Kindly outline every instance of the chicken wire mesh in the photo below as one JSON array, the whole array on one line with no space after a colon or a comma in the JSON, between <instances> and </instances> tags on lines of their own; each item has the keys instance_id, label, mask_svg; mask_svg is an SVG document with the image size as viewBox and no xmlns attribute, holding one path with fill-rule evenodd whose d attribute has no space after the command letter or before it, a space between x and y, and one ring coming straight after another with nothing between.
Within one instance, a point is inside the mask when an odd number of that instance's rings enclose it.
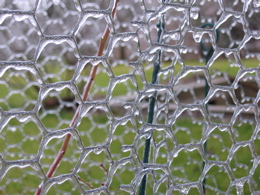
<instances>
[{"instance_id":1,"label":"chicken wire mesh","mask_svg":"<svg viewBox=\"0 0 260 195\"><path fill-rule=\"evenodd\" d=\"M0 0L0 175L0 194L142 194L145 185L147 194L260 194L260 121L259 116L260 94L259 90L260 80L260 49L259 0L201 0L171 0L160 1L138 0L133 1L119 0L114 19L111 14L116 1L58 0ZM47 172L57 156L65 138L68 134L72 135L66 152L53 176L49 178ZM90 77L91 67L99 66L87 100L83 101L84 86ZM111 31L102 56L97 56L100 40L107 25ZM78 106L81 108L75 123L70 125ZM150 153L148 157L143 151Z\"/></svg>"}]
</instances>

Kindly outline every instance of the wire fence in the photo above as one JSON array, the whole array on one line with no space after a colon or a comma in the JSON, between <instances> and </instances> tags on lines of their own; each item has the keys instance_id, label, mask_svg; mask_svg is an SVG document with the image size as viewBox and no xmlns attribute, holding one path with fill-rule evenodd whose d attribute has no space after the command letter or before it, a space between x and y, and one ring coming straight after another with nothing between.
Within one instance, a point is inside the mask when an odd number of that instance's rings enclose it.
<instances>
[{"instance_id":1,"label":"wire fence","mask_svg":"<svg viewBox=\"0 0 260 195\"><path fill-rule=\"evenodd\" d=\"M161 0L157 1L147 0L99 0L1 0L0 5L0 194L194 194L260 194L260 188L260 37L260 0Z\"/></svg>"}]
</instances>

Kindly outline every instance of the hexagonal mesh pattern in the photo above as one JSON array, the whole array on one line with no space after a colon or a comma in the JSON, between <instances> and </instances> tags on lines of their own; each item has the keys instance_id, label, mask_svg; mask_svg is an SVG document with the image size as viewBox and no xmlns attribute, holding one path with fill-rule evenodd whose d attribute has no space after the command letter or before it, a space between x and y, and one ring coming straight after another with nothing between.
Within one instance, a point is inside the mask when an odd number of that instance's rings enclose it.
<instances>
[{"instance_id":1,"label":"hexagonal mesh pattern","mask_svg":"<svg viewBox=\"0 0 260 195\"><path fill-rule=\"evenodd\" d=\"M0 179L0 194L139 194L190 194L260 194L260 90L260 0L163 0L155 1L149 0L119 1L114 18L112 12L116 0L1 0L0 5ZM96 76L85 102L82 96L93 68L98 66ZM68 146L52 176L47 175L59 153L60 149L65 142ZM110 31L102 56L98 55L100 40L107 26Z\"/></svg>"}]
</instances>

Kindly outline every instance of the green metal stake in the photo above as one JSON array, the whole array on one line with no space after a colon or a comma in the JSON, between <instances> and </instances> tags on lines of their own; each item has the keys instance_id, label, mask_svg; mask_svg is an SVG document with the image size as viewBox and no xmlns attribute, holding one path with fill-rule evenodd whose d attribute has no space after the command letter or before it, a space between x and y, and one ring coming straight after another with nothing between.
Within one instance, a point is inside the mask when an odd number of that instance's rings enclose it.
<instances>
[{"instance_id":1,"label":"green metal stake","mask_svg":"<svg viewBox=\"0 0 260 195\"><path fill-rule=\"evenodd\" d=\"M152 84L156 84L157 82L157 76L160 69L161 57L161 51L160 48L157 52L157 58L154 63L153 70L152 80ZM157 93L155 91L154 93L149 99L148 121L149 124L152 124L154 116L154 106L155 108L156 97ZM145 142L145 147L144 152L143 163L148 163L149 161L150 146L151 138L147 138ZM162 32L164 28L164 24L163 15L160 21L157 25L158 31L157 43L160 43L160 40ZM144 177L142 179L139 192L139 195L145 195L146 185L147 179L147 175L144 175Z\"/></svg>"},{"instance_id":2,"label":"green metal stake","mask_svg":"<svg viewBox=\"0 0 260 195\"><path fill-rule=\"evenodd\" d=\"M205 56L205 63L207 64L212 55L214 51L214 49L212 45L208 50L202 41L200 43L201 48L203 52L207 52ZM205 87L204 96L206 97L208 95L209 87L206 77L205 79ZM204 28L208 26L210 27L214 27L214 24L212 23L206 23L202 25L201 28ZM204 194L206 193L205 188L206 182L206 178L204 178L203 183L203 190ZM216 42L218 41L219 37L219 32L217 28L216 33ZM207 151L207 141L205 142L203 148L204 146L205 155ZM206 104L206 109L208 112L208 104ZM203 160L203 168L205 167L205 163Z\"/></svg>"}]
</instances>

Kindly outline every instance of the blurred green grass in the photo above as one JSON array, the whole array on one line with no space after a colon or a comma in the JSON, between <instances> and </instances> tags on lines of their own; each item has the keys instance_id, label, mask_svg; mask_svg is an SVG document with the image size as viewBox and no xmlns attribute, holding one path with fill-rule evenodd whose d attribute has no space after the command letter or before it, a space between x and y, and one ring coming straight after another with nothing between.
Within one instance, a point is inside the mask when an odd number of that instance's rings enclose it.
<instances>
[{"instance_id":1,"label":"blurred green grass","mask_svg":"<svg viewBox=\"0 0 260 195\"><path fill-rule=\"evenodd\" d=\"M0 134L0 152L6 160L30 159L37 154L42 137L40 130L34 122L30 121L26 123L22 123L15 119L12 119ZM13 77L19 80L9 79L7 83L5 74L0 80L0 107L6 111L10 108L16 109L22 107L25 103L23 100L29 99L36 100L38 96L37 87L32 87L25 91L28 80L18 77ZM15 167L10 169L4 179L0 181L0 186L4 186L4 189L0 187L0 194L33 194L42 180L36 175L36 171L29 167L22 169ZM193 182L197 181L202 171L202 160L200 155L197 150L189 151L182 150L171 164L171 172L175 177L177 183ZM85 147L104 143L108 134L109 120L104 112L99 112L95 110L82 120L81 126L77 127ZM106 160L106 155L102 152L99 154L91 153L84 162L78 175L85 180L89 182L95 187L100 186L102 182L106 182L106 173L100 168L99 164L103 162L108 169L109 164ZM202 123L197 123L187 118L180 118L173 128L174 133L180 145L192 142L197 142L201 139L204 121L197 120ZM213 155L209 157L213 160L225 160L232 145L232 141L228 132L216 129L208 138L208 153ZM110 149L115 159L129 156L128 152L125 153L120 150L123 144L132 144L136 134L129 123L125 126L118 126L114 134L115 138L112 143ZM249 147L243 147L238 150L235 160L230 161L230 166L235 169L234 174L237 179L246 176L252 166L252 156ZM48 113L42 120L47 129L58 129L66 128L74 114L73 110L66 109L59 113L55 113L60 117ZM207 174L207 184L216 187L225 193L231 181L225 170L221 167L214 166ZM75 166L80 155L80 151L77 147L76 141L72 140L63 160L58 169L55 175L64 174L69 173ZM48 143L40 162L46 173L62 144L62 139L54 139ZM134 176L134 171L128 163L125 170L117 172L117 175L113 181L110 189L116 193L127 194L119 190L119 184L129 184ZM65 192L71 192L71 194L79 194L73 187L72 183L68 181L64 183L51 188L48 194L61 194ZM219 71L227 72L230 76L236 76L238 68L231 68L227 62L220 60L213 65ZM95 87L106 88L109 83L109 78L106 73L101 72L96 76L94 87L91 92L95 92ZM253 131L252 126L247 123L240 127L235 127L240 129L239 140L249 140L251 136L247 133ZM125 84L119 84L115 89L112 95L116 97L126 94L128 91ZM115 75L121 75L124 73L131 73L132 70L125 66L119 66L112 69ZM156 163L167 163L167 152L165 148L162 148ZM21 88L24 94L22 98L18 96L10 96L13 98L5 99L12 90L19 90ZM148 83L151 81L152 67L147 66L144 72ZM152 184L153 178L149 174L148 181L147 193L151 195L153 191ZM256 60L245 61L246 67L258 67L260 63ZM258 165L253 178L256 182L259 178L260 170ZM154 131L154 137L155 141L166 135ZM159 192L163 194L166 192L167 184L165 183L159 188ZM102 97L106 95L106 90L96 92L96 96ZM141 142L138 152L141 159L143 153L143 145ZM145 85L141 82L141 78L137 76L138 86L140 89ZM60 94L61 99L66 99L68 93L62 91ZM199 194L196 188L192 188L189 194ZM244 188L244 194L250 193L247 183ZM167 142L167 148L174 148L173 143ZM249 166L247 168L239 167L236 162ZM207 188L207 194L216 194L209 188ZM136 88L130 82L126 84L132 89ZM186 64L196 64L192 60ZM260 153L260 147L256 147L258 154ZM255 141L256 146L260 145L259 141ZM236 195L235 187L231 192ZM59 125L61 119L66 121ZM176 74L180 69L180 67L175 70ZM177 190L174 194L181 194ZM39 114L41 115L43 111L40 109ZM159 179L162 173L158 172ZM170 66L170 64L165 64L165 67ZM33 106L25 108L31 109ZM54 108L45 108L52 110Z\"/></svg>"}]
</instances>

